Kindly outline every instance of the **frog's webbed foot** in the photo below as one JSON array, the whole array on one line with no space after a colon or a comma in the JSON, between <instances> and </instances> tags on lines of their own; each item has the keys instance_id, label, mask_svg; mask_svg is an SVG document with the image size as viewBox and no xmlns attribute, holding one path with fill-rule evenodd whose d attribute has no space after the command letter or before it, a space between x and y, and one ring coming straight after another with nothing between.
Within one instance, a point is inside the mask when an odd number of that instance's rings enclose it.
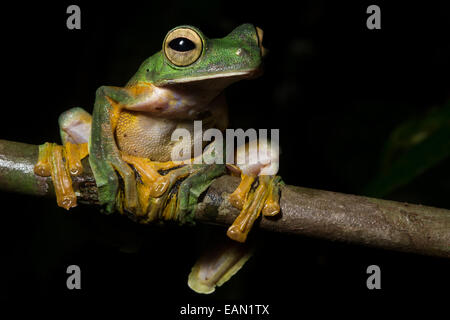
<instances>
[{"instance_id":1,"label":"frog's webbed foot","mask_svg":"<svg viewBox=\"0 0 450 320\"><path fill-rule=\"evenodd\" d=\"M176 202L176 194L172 189L176 182L192 173L193 169L189 166L184 165L182 162L175 162L171 161L165 162L158 162L152 161L146 158L138 157L122 153L122 159L133 167L137 173L138 177L137 182L137 194L141 210L136 216L143 224L161 219L167 220L171 220L174 214L174 210ZM166 171L165 174L161 174L162 171Z\"/></svg>"},{"instance_id":2,"label":"frog's webbed foot","mask_svg":"<svg viewBox=\"0 0 450 320\"><path fill-rule=\"evenodd\" d=\"M35 175L46 177L51 175L57 200L57 204L67 210L77 205L77 198L72 186L72 177L77 176L82 174L83 169L81 161L88 153L87 143L81 144L75 144L68 142L62 146L52 143L46 143L40 146L39 147L39 156L38 161L34 168Z\"/></svg>"},{"instance_id":3,"label":"frog's webbed foot","mask_svg":"<svg viewBox=\"0 0 450 320\"><path fill-rule=\"evenodd\" d=\"M46 177L51 176L52 178L58 205L68 210L72 207L76 206L76 196L72 186L72 177L81 175L83 170L81 160L88 155L88 150L87 143L90 134L91 120L90 114L81 108L73 108L60 115L59 120L60 132L63 146L52 143L45 143L39 147L39 156L38 161L34 168L35 174Z\"/></svg>"},{"instance_id":4,"label":"frog's webbed foot","mask_svg":"<svg viewBox=\"0 0 450 320\"><path fill-rule=\"evenodd\" d=\"M261 213L265 216L276 216L280 211L279 198L281 178L277 176L279 151L278 147L275 143L271 143L261 138L256 144L252 143L244 145L237 149L236 154L243 159L248 159L248 161L231 167L241 173L241 182L235 191L230 195L229 200L232 205L242 211L240 213L228 230L227 234L230 238L239 242L245 242L248 234L254 223Z\"/></svg>"},{"instance_id":5,"label":"frog's webbed foot","mask_svg":"<svg viewBox=\"0 0 450 320\"><path fill-rule=\"evenodd\" d=\"M188 222L189 218L189 214L195 206L201 193L206 190L215 177L225 173L225 165L218 165L192 164L192 161L188 160L184 162L180 161L157 162L144 158L123 154L122 158L135 169L138 175L137 187L139 202L142 210L140 215L137 216L141 223L146 223L159 220L177 220L180 224Z\"/></svg>"},{"instance_id":6,"label":"frog's webbed foot","mask_svg":"<svg viewBox=\"0 0 450 320\"><path fill-rule=\"evenodd\" d=\"M227 232L228 237L239 242L245 242L246 238L254 223L261 213L265 216L274 216L280 212L279 199L279 189L280 177L264 175L258 177L254 177L246 175L242 175L242 179L240 184L236 190L230 195L229 200L232 205L241 210L240 214L229 228Z\"/></svg>"},{"instance_id":7,"label":"frog's webbed foot","mask_svg":"<svg viewBox=\"0 0 450 320\"><path fill-rule=\"evenodd\" d=\"M169 170L175 167L182 166L183 164L180 160L180 162L167 161L169 162L155 162L150 160L146 158L138 157L122 153L122 159L129 164L130 164L136 169L139 174L142 181L142 185L145 185L147 193L152 197L160 197L168 188L170 184L173 174L162 175L157 171L162 170Z\"/></svg>"}]
</instances>

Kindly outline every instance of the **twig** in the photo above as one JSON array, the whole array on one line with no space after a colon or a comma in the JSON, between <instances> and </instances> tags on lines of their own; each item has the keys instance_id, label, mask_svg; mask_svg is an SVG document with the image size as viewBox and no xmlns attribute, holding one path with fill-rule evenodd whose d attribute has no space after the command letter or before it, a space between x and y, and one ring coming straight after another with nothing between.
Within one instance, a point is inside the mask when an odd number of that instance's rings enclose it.
<instances>
[{"instance_id":1,"label":"twig","mask_svg":"<svg viewBox=\"0 0 450 320\"><path fill-rule=\"evenodd\" d=\"M273 219L263 218L259 221L259 227L271 231L304 235L337 241L341 241L401 251L446 257L450 258L450 210L398 202L305 188L284 185L281 192L281 205L282 211L279 217ZM33 171L38 155L38 146L15 142L0 140L0 190L43 196L54 196L51 179L36 176ZM237 186L239 179L231 176L223 176L212 184L199 204L195 213L195 218L197 222L230 225L239 212L228 202L227 197ZM78 198L81 203L97 204L97 189L87 159L83 162L85 173L74 180L75 189L79 191Z\"/></svg>"}]
</instances>

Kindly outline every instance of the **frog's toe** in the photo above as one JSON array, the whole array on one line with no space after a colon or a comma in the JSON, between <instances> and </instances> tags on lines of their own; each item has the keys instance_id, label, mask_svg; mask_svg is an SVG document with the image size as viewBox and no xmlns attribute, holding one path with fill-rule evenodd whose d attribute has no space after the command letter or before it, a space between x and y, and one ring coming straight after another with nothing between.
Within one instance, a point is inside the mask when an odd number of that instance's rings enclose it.
<instances>
[{"instance_id":1,"label":"frog's toe","mask_svg":"<svg viewBox=\"0 0 450 320\"><path fill-rule=\"evenodd\" d=\"M267 216L273 216L279 213L280 209L279 202L279 177L268 176L266 175L259 176L257 188L253 190L252 189L251 179L244 175L240 185L236 191L232 194L240 194L240 197L244 199L244 204L241 206L235 202L231 202L234 206L241 210L240 214L229 228L227 232L228 237L239 242L245 242L248 234L257 218L258 218L261 212Z\"/></svg>"},{"instance_id":2,"label":"frog's toe","mask_svg":"<svg viewBox=\"0 0 450 320\"><path fill-rule=\"evenodd\" d=\"M160 197L167 189L170 184L170 180L169 177L165 176L160 176L155 180L150 189L150 195L153 197Z\"/></svg>"},{"instance_id":3,"label":"frog's toe","mask_svg":"<svg viewBox=\"0 0 450 320\"><path fill-rule=\"evenodd\" d=\"M81 175L83 171L83 167L81 161L83 159L88 155L88 143L78 144L74 144L70 142L66 142L64 145L66 163L69 171L72 176L76 176Z\"/></svg>"},{"instance_id":4,"label":"frog's toe","mask_svg":"<svg viewBox=\"0 0 450 320\"><path fill-rule=\"evenodd\" d=\"M119 174L122 179L124 187L123 188L123 209L133 214L137 215L141 214L141 210L139 202L135 175L133 171L125 162L121 161L112 162L112 166ZM117 197L118 192L115 196Z\"/></svg>"},{"instance_id":5,"label":"frog's toe","mask_svg":"<svg viewBox=\"0 0 450 320\"><path fill-rule=\"evenodd\" d=\"M246 175L242 175L241 177L241 181L239 185L233 193L229 196L229 200L231 204L235 207L239 209L242 209L244 205L247 195L255 179L255 177L254 176Z\"/></svg>"},{"instance_id":6,"label":"frog's toe","mask_svg":"<svg viewBox=\"0 0 450 320\"><path fill-rule=\"evenodd\" d=\"M265 204L261 213L265 216L276 216L280 211L281 210L280 205L280 187L281 179L279 176L275 176L270 182L269 185L268 196L265 202Z\"/></svg>"},{"instance_id":7,"label":"frog's toe","mask_svg":"<svg viewBox=\"0 0 450 320\"><path fill-rule=\"evenodd\" d=\"M34 173L39 176L46 177L47 177L51 176L51 172L52 168L51 164L52 160L52 154L53 146L56 144L46 142L45 144L39 146L39 151L38 160L34 167Z\"/></svg>"}]
</instances>

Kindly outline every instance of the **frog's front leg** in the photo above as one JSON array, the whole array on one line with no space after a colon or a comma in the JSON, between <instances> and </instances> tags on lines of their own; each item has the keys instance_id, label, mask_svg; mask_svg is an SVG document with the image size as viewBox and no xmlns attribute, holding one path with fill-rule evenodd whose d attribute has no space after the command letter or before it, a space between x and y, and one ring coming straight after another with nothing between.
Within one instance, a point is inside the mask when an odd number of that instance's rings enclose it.
<instances>
[{"instance_id":1,"label":"frog's front leg","mask_svg":"<svg viewBox=\"0 0 450 320\"><path fill-rule=\"evenodd\" d=\"M124 209L132 213L139 213L140 210L134 172L122 158L119 150L116 144L114 135L117 122L122 106L127 105L132 105L136 98L125 88L103 86L97 89L92 122L91 136L89 146L89 161L97 184L100 203L106 206L106 212L111 213L118 207L123 207L116 201L122 201L118 197L119 185L119 181L116 171L120 174L124 185L124 201L123 205Z\"/></svg>"},{"instance_id":2,"label":"frog's front leg","mask_svg":"<svg viewBox=\"0 0 450 320\"><path fill-rule=\"evenodd\" d=\"M279 153L278 146L270 146L269 142L265 140L261 140L256 144L244 145L236 150L237 158L248 159L234 167L241 173L241 180L240 184L234 192L230 195L229 200L232 205L241 210L240 214L229 228L227 232L228 237L239 242L245 242L248 233L261 212L266 216L274 216L280 212L279 197L281 178L275 175L278 171L278 163Z\"/></svg>"}]
</instances>

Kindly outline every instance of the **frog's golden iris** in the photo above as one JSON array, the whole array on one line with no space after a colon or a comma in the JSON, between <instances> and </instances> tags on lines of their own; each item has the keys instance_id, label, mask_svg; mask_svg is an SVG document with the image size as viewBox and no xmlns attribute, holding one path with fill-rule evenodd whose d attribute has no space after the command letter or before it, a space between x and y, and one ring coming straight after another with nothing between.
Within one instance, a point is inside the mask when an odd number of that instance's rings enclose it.
<instances>
[{"instance_id":1,"label":"frog's golden iris","mask_svg":"<svg viewBox=\"0 0 450 320\"><path fill-rule=\"evenodd\" d=\"M164 53L167 58L173 65L181 67L187 66L195 62L201 55L203 46L201 36L194 30L186 27L182 27L174 30L169 33L166 37L163 45Z\"/></svg>"}]
</instances>

